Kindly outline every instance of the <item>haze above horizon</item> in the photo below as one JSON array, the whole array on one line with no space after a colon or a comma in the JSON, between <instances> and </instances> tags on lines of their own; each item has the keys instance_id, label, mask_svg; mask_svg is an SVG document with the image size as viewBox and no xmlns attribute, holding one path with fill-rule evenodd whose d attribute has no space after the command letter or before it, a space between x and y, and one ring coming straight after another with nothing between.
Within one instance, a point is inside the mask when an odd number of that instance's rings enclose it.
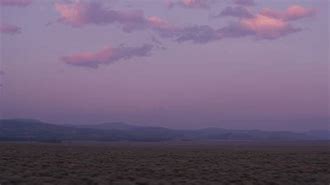
<instances>
[{"instance_id":1,"label":"haze above horizon","mask_svg":"<svg viewBox=\"0 0 330 185\"><path fill-rule=\"evenodd\" d=\"M173 128L198 128L215 127L233 129L289 130L297 131L306 130L329 130L329 5L329 1L317 0L227 0L223 1L207 0L129 0L125 1L87 0L0 0L1 17L0 22L0 118L35 118L49 123L76 124L111 122L122 122L148 126L157 126Z\"/></svg>"}]
</instances>

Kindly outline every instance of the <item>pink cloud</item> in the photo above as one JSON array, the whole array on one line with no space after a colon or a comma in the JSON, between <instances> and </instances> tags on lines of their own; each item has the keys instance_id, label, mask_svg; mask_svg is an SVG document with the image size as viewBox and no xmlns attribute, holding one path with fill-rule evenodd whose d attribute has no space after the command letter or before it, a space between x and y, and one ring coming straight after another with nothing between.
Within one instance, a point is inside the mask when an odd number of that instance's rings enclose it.
<instances>
[{"instance_id":1,"label":"pink cloud","mask_svg":"<svg viewBox=\"0 0 330 185\"><path fill-rule=\"evenodd\" d=\"M299 5L293 5L288 8L285 14L285 19L288 20L295 20L300 19L305 17L309 17L312 16L316 14L316 10L312 8L306 8Z\"/></svg>"},{"instance_id":2,"label":"pink cloud","mask_svg":"<svg viewBox=\"0 0 330 185\"><path fill-rule=\"evenodd\" d=\"M299 29L293 28L288 22L284 21L284 20L266 16L259 14L252 18L250 18L244 19L240 21L240 25L244 28L250 31L255 34L258 38L270 39L274 39L288 34L291 33L299 31Z\"/></svg>"},{"instance_id":3,"label":"pink cloud","mask_svg":"<svg viewBox=\"0 0 330 185\"><path fill-rule=\"evenodd\" d=\"M270 40L279 38L292 33L300 31L300 29L294 28L291 25L273 20L269 22L262 22L264 18L258 17L260 18L245 19L240 22L236 23L232 23L226 26L219 29L212 28L212 27L207 25L197 26L193 26L184 28L174 34L175 41L179 42L183 42L190 41L194 43L202 44L227 38L237 38L249 36L252 36L258 39L266 39Z\"/></svg>"},{"instance_id":4,"label":"pink cloud","mask_svg":"<svg viewBox=\"0 0 330 185\"><path fill-rule=\"evenodd\" d=\"M298 5L293 5L289 7L288 8L286 11L282 12L277 11L269 9L265 9L260 12L262 15L275 18L280 19L287 21L292 21L300 19L307 17L310 17L316 14L316 10L312 8L306 8L302 6Z\"/></svg>"},{"instance_id":5,"label":"pink cloud","mask_svg":"<svg viewBox=\"0 0 330 185\"><path fill-rule=\"evenodd\" d=\"M157 29L172 29L173 27L169 22L160 18L156 16L151 16L147 18L148 21L151 27L153 27Z\"/></svg>"},{"instance_id":6,"label":"pink cloud","mask_svg":"<svg viewBox=\"0 0 330 185\"><path fill-rule=\"evenodd\" d=\"M210 26L206 25L198 25L186 27L177 30L170 35L175 41L179 42L183 42L190 41L194 43L202 44L223 39L228 38L236 38L248 36L252 36L258 39L266 39L270 40L275 39L300 31L302 29L295 28L287 22L280 19L277 19L261 15L257 15L250 18L241 18L238 22L234 22L230 24L219 29L216 29Z\"/></svg>"},{"instance_id":7,"label":"pink cloud","mask_svg":"<svg viewBox=\"0 0 330 185\"><path fill-rule=\"evenodd\" d=\"M315 9L310 8L306 8L299 5L292 5L282 12L275 11L271 9L264 9L259 12L255 14L250 11L244 7L228 7L221 12L217 17L229 16L238 17L238 21L229 25L218 30L222 38L231 37L240 37L245 36L252 35L259 39L274 39L282 37L287 35L293 33L301 31L301 28L295 28L290 22L303 18L312 16L316 13Z\"/></svg>"},{"instance_id":8,"label":"pink cloud","mask_svg":"<svg viewBox=\"0 0 330 185\"><path fill-rule=\"evenodd\" d=\"M167 21L160 18L156 16L150 16L146 18L148 24L147 27L151 29L152 29L160 34L160 36L165 37L170 37L174 35L174 34L180 30L180 28L175 26Z\"/></svg>"},{"instance_id":9,"label":"pink cloud","mask_svg":"<svg viewBox=\"0 0 330 185\"><path fill-rule=\"evenodd\" d=\"M74 54L69 56L65 56L61 58L65 63L76 66L79 66L95 68L102 64L111 64L118 61L122 60L126 60L135 57L139 57L148 56L153 46L146 44L139 47L117 47L119 48L108 47L100 51L94 52L83 52Z\"/></svg>"},{"instance_id":10,"label":"pink cloud","mask_svg":"<svg viewBox=\"0 0 330 185\"><path fill-rule=\"evenodd\" d=\"M237 20L219 29L215 29L208 25L197 25L185 27L177 27L162 18L155 16L145 16L143 11L132 11L114 10L106 8L99 3L95 2L78 1L69 3L55 3L55 8L60 15L59 22L70 25L74 27L80 27L91 24L98 25L119 24L124 31L129 32L136 30L150 29L156 31L162 37L172 39L179 42L191 41L195 43L204 43L225 38L230 38L248 36L253 36L259 39L276 39L302 30L291 25L291 21L314 15L316 10L296 5L291 6L283 12L280 12L269 9L265 9L258 13L254 13L250 8L244 7L250 5L254 5L254 0L233 0L234 3L241 6L229 7L225 8L217 17L231 16L237 18ZM179 0L177 1L169 1L170 7L177 6L182 6L188 8L207 8L213 0Z\"/></svg>"},{"instance_id":11,"label":"pink cloud","mask_svg":"<svg viewBox=\"0 0 330 185\"><path fill-rule=\"evenodd\" d=\"M219 29L215 29L210 26L206 25L202 26L194 26L188 27L181 29L174 34L175 40L179 42L191 41L195 43L207 43L213 41L220 40L226 38L236 38L248 36L253 36L258 39L269 39L267 40L275 39L300 31L301 29L292 26L289 21L279 18L264 15L259 13L255 15L249 12L251 14L246 14L239 11L234 10L230 9L230 11L226 11L226 15L234 16L239 18L237 22L233 22L226 26Z\"/></svg>"},{"instance_id":12,"label":"pink cloud","mask_svg":"<svg viewBox=\"0 0 330 185\"><path fill-rule=\"evenodd\" d=\"M301 31L301 29L293 26L291 22L306 17L312 16L317 12L311 8L306 8L299 5L294 5L290 6L283 12L279 12L269 9L265 9L258 13L254 13L250 8L244 7L248 5L254 5L254 1L250 0L234 0L233 2L240 6L226 8L214 17L223 17L230 16L238 19L219 29L215 29L208 25L198 25L186 27L178 29L171 35L176 41L181 42L191 41L195 43L206 43L227 38L236 38L248 36L252 36L258 39L266 39L270 40L280 38L293 33Z\"/></svg>"},{"instance_id":13,"label":"pink cloud","mask_svg":"<svg viewBox=\"0 0 330 185\"><path fill-rule=\"evenodd\" d=\"M73 26L81 26L88 23L89 20L88 19L84 14L88 14L87 13L83 5L84 4L79 3L75 4L64 4L56 3L55 5L55 9L60 13L61 17L59 20L65 23L69 24Z\"/></svg>"},{"instance_id":14,"label":"pink cloud","mask_svg":"<svg viewBox=\"0 0 330 185\"><path fill-rule=\"evenodd\" d=\"M0 33L9 34L17 34L21 32L21 28L15 25L10 24L6 23L0 23Z\"/></svg>"},{"instance_id":15,"label":"pink cloud","mask_svg":"<svg viewBox=\"0 0 330 185\"><path fill-rule=\"evenodd\" d=\"M30 5L32 2L32 0L0 0L0 5L5 6L11 6L24 7Z\"/></svg>"},{"instance_id":16,"label":"pink cloud","mask_svg":"<svg viewBox=\"0 0 330 185\"><path fill-rule=\"evenodd\" d=\"M91 24L98 25L104 25L116 23L121 25L123 30L126 32L130 32L134 30L148 29L153 29L163 33L170 30L174 29L173 25L162 19L158 17L154 16L145 17L143 11L137 10L126 11L118 10L113 10L104 8L100 3L94 2L86 2L78 1L80 2L68 3L55 3L55 8L60 15L58 21L75 27L80 27Z\"/></svg>"},{"instance_id":17,"label":"pink cloud","mask_svg":"<svg viewBox=\"0 0 330 185\"><path fill-rule=\"evenodd\" d=\"M145 22L144 16L142 11L122 11L107 9L100 4L96 2L90 2L90 3L79 1L80 2L68 3L55 3L55 8L60 15L59 22L64 22L62 23L68 24L74 27L80 27L88 24L105 25L105 24L118 23L123 25L123 29L127 31L143 26Z\"/></svg>"},{"instance_id":18,"label":"pink cloud","mask_svg":"<svg viewBox=\"0 0 330 185\"><path fill-rule=\"evenodd\" d=\"M144 12L139 10L131 11L115 10L107 9L99 3L95 2L77 1L79 2L63 3L55 3L55 7L56 11L60 14L59 22L75 27L79 28L88 25L100 25L119 24L124 32L131 32L135 30L151 29L157 32L163 37L172 37L180 28L176 27L167 21L159 17L155 16L144 16Z\"/></svg>"},{"instance_id":19,"label":"pink cloud","mask_svg":"<svg viewBox=\"0 0 330 185\"><path fill-rule=\"evenodd\" d=\"M167 3L168 8L173 8L175 6L179 6L184 8L201 9L205 9L209 8L210 4L211 4L212 0L184 0L174 1L168 0Z\"/></svg>"}]
</instances>

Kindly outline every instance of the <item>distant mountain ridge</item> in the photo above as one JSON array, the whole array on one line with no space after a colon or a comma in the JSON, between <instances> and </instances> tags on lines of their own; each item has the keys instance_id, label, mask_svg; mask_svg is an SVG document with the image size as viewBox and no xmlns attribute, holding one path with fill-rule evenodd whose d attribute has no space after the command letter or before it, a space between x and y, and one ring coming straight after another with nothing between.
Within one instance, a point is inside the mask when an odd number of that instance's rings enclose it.
<instances>
[{"instance_id":1,"label":"distant mountain ridge","mask_svg":"<svg viewBox=\"0 0 330 185\"><path fill-rule=\"evenodd\" d=\"M151 141L155 142L159 141L180 140L330 140L330 131L326 130L320 131L313 131L302 133L298 133L286 131L272 131L250 130L231 130L219 128L210 128L191 130L186 130L172 129L161 127L153 127L132 125L120 122L106 123L91 125L61 125L45 123L38 120L24 119L2 119L0 122L0 141L35 141L50 142L73 141Z\"/></svg>"},{"instance_id":2,"label":"distant mountain ridge","mask_svg":"<svg viewBox=\"0 0 330 185\"><path fill-rule=\"evenodd\" d=\"M103 129L112 129L125 130L138 128L141 126L137 126L128 124L121 122L111 122L107 123L104 123L92 125L79 125L77 126L76 124L76 127L85 128Z\"/></svg>"}]
</instances>

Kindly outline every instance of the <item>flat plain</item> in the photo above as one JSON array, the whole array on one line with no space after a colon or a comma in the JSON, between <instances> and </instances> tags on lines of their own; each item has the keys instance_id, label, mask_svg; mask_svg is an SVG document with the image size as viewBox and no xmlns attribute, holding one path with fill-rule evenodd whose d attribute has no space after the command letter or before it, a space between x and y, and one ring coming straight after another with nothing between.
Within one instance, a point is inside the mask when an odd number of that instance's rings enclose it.
<instances>
[{"instance_id":1,"label":"flat plain","mask_svg":"<svg viewBox=\"0 0 330 185\"><path fill-rule=\"evenodd\" d=\"M329 142L257 142L235 141L193 142L164 142L146 143L130 142L108 143L62 143L58 144L36 143L0 143L0 185L14 185L18 184L33 185L135 185L253 185L262 185L266 184L277 185L330 185L330 153Z\"/></svg>"}]
</instances>

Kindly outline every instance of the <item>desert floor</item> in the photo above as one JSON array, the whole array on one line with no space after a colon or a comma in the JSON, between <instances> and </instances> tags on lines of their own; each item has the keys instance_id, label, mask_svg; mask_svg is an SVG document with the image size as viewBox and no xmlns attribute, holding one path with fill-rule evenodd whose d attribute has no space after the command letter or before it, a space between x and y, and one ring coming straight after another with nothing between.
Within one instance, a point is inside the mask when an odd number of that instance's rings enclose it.
<instances>
[{"instance_id":1,"label":"desert floor","mask_svg":"<svg viewBox=\"0 0 330 185\"><path fill-rule=\"evenodd\" d=\"M284 142L278 143L260 142L214 141L212 142L178 142L144 143L123 142L119 143L65 143L57 144L35 143L0 143L0 185L7 185L15 184L48 185L54 184L61 185L107 185L168 185L172 184L181 185L241 185L263 185L267 184L280 185L330 185L330 148L329 142Z\"/></svg>"}]
</instances>

